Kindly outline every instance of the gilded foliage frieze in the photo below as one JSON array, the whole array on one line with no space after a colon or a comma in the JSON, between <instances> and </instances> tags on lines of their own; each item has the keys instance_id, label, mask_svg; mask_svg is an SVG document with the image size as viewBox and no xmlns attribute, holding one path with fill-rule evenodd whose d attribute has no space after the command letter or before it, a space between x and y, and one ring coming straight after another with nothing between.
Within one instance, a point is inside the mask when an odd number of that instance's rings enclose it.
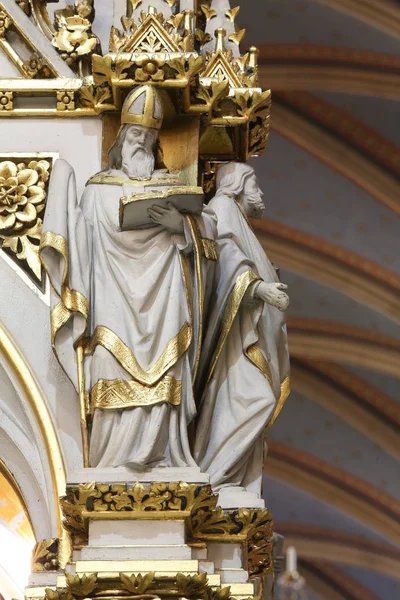
<instances>
[{"instance_id":1,"label":"gilded foliage frieze","mask_svg":"<svg viewBox=\"0 0 400 600\"><path fill-rule=\"evenodd\" d=\"M250 509L244 508L233 511L227 511L217 506L218 498L209 485L203 486L179 482L174 483L152 483L148 488L139 482L130 487L125 484L108 484L90 483L68 488L66 496L60 500L66 529L73 535L76 546L87 543L87 528L89 519L185 519L188 537L193 542L234 542L243 544L248 570L252 578L272 570L272 517L267 509Z\"/></svg>"},{"instance_id":2,"label":"gilded foliage frieze","mask_svg":"<svg viewBox=\"0 0 400 600\"><path fill-rule=\"evenodd\" d=\"M56 589L46 588L43 600L78 600L82 598L118 598L131 597L151 599L151 598L178 597L190 600L228 600L232 598L230 586L211 586L206 573L187 575L179 572L171 577L166 577L153 572L133 574L120 572L108 577L102 577L97 573L78 575L66 574L65 587Z\"/></svg>"}]
</instances>

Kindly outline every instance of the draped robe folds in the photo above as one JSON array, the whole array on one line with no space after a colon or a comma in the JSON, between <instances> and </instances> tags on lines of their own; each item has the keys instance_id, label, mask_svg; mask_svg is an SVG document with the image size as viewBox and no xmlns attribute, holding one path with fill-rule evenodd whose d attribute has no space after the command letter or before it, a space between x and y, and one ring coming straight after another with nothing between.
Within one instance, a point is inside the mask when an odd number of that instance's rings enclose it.
<instances>
[{"instance_id":1,"label":"draped robe folds","mask_svg":"<svg viewBox=\"0 0 400 600\"><path fill-rule=\"evenodd\" d=\"M90 391L93 414L90 448L91 467L128 466L139 469L162 465L178 467L195 466L189 447L188 426L196 414L192 385L199 356L204 298L203 283L216 264L201 255L202 238L213 240L215 236L215 219L206 208L201 218L185 218L184 234L172 234L160 226L123 232L119 230L119 198L144 189L132 184L114 185L88 184L80 202L77 204L74 171L65 161L58 160L53 170L43 228L41 254L52 284L52 327L53 345L61 365L77 387L77 372L74 346L79 342L85 346L85 386Z\"/></svg>"},{"instance_id":2,"label":"draped robe folds","mask_svg":"<svg viewBox=\"0 0 400 600\"><path fill-rule=\"evenodd\" d=\"M289 392L289 361L286 330L282 313L277 309L254 298L254 287L257 281L278 282L277 274L253 232L243 211L232 198L217 195L209 204L218 219L218 250L219 258L216 270L216 284L211 302L212 310L207 321L207 331L203 345L203 357L200 363L199 380L197 390L201 398L196 433L194 457L202 470L209 473L214 488L240 487L260 495L265 433L266 425L276 417Z\"/></svg>"}]
</instances>

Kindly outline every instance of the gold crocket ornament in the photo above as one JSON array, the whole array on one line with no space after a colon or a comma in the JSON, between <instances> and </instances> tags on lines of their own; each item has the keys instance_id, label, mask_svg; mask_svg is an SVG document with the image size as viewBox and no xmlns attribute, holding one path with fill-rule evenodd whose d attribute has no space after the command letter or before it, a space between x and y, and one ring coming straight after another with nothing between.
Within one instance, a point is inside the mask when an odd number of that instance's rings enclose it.
<instances>
[{"instance_id":1,"label":"gold crocket ornament","mask_svg":"<svg viewBox=\"0 0 400 600\"><path fill-rule=\"evenodd\" d=\"M257 87L257 50L252 48L242 56L239 45L245 33L234 24L239 8L231 8L228 0L216 0L199 5L191 0L131 0L120 30L111 26L109 53L101 55L91 25L99 0L59 11L53 45L76 73L72 81L55 80L48 89L58 97L57 109L46 109L45 116L103 117L102 169L90 177L78 202L73 168L62 157L53 164L41 231L40 256L51 283L51 330L53 350L78 393L84 467L69 473L65 497L60 498L64 534L38 543L34 554L32 579L26 591L27 600L170 598L217 600L273 599L274 557L278 552L270 515L261 496L265 430L277 417L291 388L284 313L288 305L286 290L250 227L249 218L261 217L264 207L256 176L245 160L265 151L269 130L270 92ZM76 39L75 54L68 47ZM13 101L19 89L11 89Z\"/></svg>"}]
</instances>

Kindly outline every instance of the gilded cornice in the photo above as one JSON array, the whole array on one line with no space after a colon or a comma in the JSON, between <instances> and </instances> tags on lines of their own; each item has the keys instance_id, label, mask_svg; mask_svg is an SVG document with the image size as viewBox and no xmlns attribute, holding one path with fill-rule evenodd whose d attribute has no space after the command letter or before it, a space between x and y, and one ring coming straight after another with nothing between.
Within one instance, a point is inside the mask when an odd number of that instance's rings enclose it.
<instances>
[{"instance_id":1,"label":"gilded cornice","mask_svg":"<svg viewBox=\"0 0 400 600\"><path fill-rule=\"evenodd\" d=\"M306 579L308 587L326 600L379 600L379 598L358 581L346 574L338 568L324 562L316 561L307 561L299 560L299 571Z\"/></svg>"},{"instance_id":2,"label":"gilded cornice","mask_svg":"<svg viewBox=\"0 0 400 600\"><path fill-rule=\"evenodd\" d=\"M327 5L336 10L342 11L351 15L356 18L361 20L391 35L398 37L400 36L400 7L390 0L351 0L351 3L347 0L318 0L319 2Z\"/></svg>"},{"instance_id":3,"label":"gilded cornice","mask_svg":"<svg viewBox=\"0 0 400 600\"><path fill-rule=\"evenodd\" d=\"M379 489L344 470L301 450L287 446L279 442L270 442L264 470L269 475L293 486L299 488L355 518L396 544L400 544L400 502Z\"/></svg>"},{"instance_id":4,"label":"gilded cornice","mask_svg":"<svg viewBox=\"0 0 400 600\"><path fill-rule=\"evenodd\" d=\"M334 288L394 320L400 321L400 309L398 300L400 288L400 276L385 268L365 258L323 239L269 219L253 220L251 222L258 239L267 252L269 257L283 268L299 273Z\"/></svg>"},{"instance_id":5,"label":"gilded cornice","mask_svg":"<svg viewBox=\"0 0 400 600\"><path fill-rule=\"evenodd\" d=\"M328 529L301 523L285 522L274 522L274 529L285 537L286 546L294 545L298 551L299 555L304 559L317 560L322 556L327 560L368 569L374 564L374 570L390 577L398 578L399 572L400 550L388 544L369 539L365 537L351 534L335 529ZM331 527L336 527L333 522Z\"/></svg>"},{"instance_id":6,"label":"gilded cornice","mask_svg":"<svg viewBox=\"0 0 400 600\"><path fill-rule=\"evenodd\" d=\"M321 361L305 361L292 357L291 366L292 388L324 407L370 439L396 459L400 461L400 404L370 384L339 365Z\"/></svg>"}]
</instances>

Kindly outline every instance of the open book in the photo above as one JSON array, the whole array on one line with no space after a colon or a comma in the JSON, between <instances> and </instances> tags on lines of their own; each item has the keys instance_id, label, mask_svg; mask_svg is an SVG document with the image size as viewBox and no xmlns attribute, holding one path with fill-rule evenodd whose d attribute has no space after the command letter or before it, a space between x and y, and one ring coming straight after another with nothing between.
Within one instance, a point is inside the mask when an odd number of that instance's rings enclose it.
<instances>
[{"instance_id":1,"label":"open book","mask_svg":"<svg viewBox=\"0 0 400 600\"><path fill-rule=\"evenodd\" d=\"M202 211L204 197L204 193L201 187L175 186L146 192L122 197L120 200L120 207L119 214L121 231L147 227L154 225L148 214L148 209L154 205L165 207L170 203L182 213L190 213L196 215L200 215Z\"/></svg>"}]
</instances>

